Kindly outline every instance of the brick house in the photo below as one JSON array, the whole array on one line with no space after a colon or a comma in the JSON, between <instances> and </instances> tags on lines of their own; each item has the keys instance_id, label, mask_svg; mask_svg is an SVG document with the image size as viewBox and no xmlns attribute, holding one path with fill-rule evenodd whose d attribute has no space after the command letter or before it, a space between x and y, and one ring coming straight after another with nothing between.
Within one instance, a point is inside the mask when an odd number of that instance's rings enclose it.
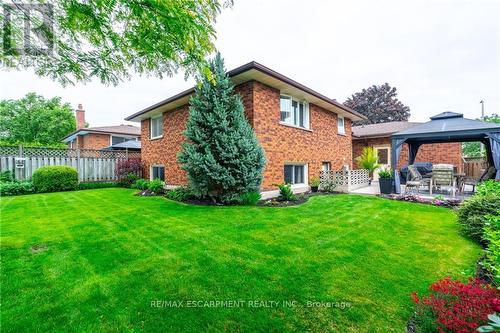
<instances>
[{"instance_id":1,"label":"brick house","mask_svg":"<svg viewBox=\"0 0 500 333\"><path fill-rule=\"evenodd\" d=\"M85 112L80 103L75 111L77 130L69 134L61 140L63 142L68 144L68 148L77 149L91 149L100 150L105 148L109 148L113 146L122 144L128 141L140 141L141 135L141 130L139 127L128 125L123 125L96 127L85 127ZM139 150L141 146L136 143L131 150Z\"/></svg>"},{"instance_id":2,"label":"brick house","mask_svg":"<svg viewBox=\"0 0 500 333\"><path fill-rule=\"evenodd\" d=\"M284 182L291 183L296 192L307 191L310 177L318 177L321 169L339 169L346 165L352 168L352 145L351 122L366 118L353 110L256 62L251 62L227 72L235 86L235 91L240 94L245 108L245 113L265 152L267 162L263 175L262 191L276 190L273 184ZM169 185L181 185L187 183L186 173L181 168L177 161L177 156L185 139L183 135L187 122L189 109L188 102L195 89L191 88L149 107L126 118L127 121L141 122L141 140L142 146L141 157L146 178L161 178Z\"/></svg>"},{"instance_id":3,"label":"brick house","mask_svg":"<svg viewBox=\"0 0 500 333\"><path fill-rule=\"evenodd\" d=\"M370 146L375 148L379 156L379 162L384 165L390 166L391 156L391 143L390 136L397 132L419 124L418 122L397 121L399 122L392 122L359 126L353 126L352 131L353 145L353 164L354 168L358 168L356 157L360 156L364 147ZM430 162L434 164L442 163L451 164L457 167L457 171L463 171L463 164L461 143L446 143L426 144L421 146L416 157L416 162ZM398 163L398 169L408 164L408 146L405 144L402 149ZM374 177L377 177L376 172Z\"/></svg>"}]
</instances>

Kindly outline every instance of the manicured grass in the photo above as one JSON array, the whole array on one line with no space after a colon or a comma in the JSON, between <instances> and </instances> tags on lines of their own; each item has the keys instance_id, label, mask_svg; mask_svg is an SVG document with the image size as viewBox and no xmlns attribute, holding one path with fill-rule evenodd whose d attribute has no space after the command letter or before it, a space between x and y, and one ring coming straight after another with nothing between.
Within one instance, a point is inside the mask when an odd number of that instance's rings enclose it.
<instances>
[{"instance_id":1,"label":"manicured grass","mask_svg":"<svg viewBox=\"0 0 500 333\"><path fill-rule=\"evenodd\" d=\"M320 332L403 332L412 307L409 295L412 291L424 292L430 283L442 277L471 275L480 249L459 235L454 213L447 209L362 196L344 195L315 197L302 206L282 208L254 207L199 207L183 205L158 197L137 197L132 190L113 188L1 198L1 314L2 332L40 331L111 331L216 332L220 331L263 332L305 331ZM243 307L190 308L152 307L151 302L157 300L245 301ZM307 307L307 301L349 302L347 308ZM281 305L268 308L257 308L247 301L278 301ZM282 306L283 301L296 301L295 306Z\"/></svg>"}]
</instances>

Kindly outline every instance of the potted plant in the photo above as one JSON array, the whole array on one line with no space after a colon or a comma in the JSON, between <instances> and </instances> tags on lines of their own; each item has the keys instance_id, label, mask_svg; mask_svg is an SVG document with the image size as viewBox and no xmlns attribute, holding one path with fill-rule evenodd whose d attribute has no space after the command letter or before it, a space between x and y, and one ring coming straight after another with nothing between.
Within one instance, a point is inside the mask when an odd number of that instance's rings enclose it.
<instances>
[{"instance_id":1,"label":"potted plant","mask_svg":"<svg viewBox=\"0 0 500 333\"><path fill-rule=\"evenodd\" d=\"M371 182L373 177L373 172L380 166L378 163L378 155L376 151L373 147L367 147L363 148L362 154L358 157L356 159L361 168L368 170L369 174L369 183L371 186Z\"/></svg>"},{"instance_id":2,"label":"potted plant","mask_svg":"<svg viewBox=\"0 0 500 333\"><path fill-rule=\"evenodd\" d=\"M320 184L320 179L316 177L312 177L310 181L310 185L312 193L313 192L317 192Z\"/></svg>"},{"instance_id":3,"label":"potted plant","mask_svg":"<svg viewBox=\"0 0 500 333\"><path fill-rule=\"evenodd\" d=\"M392 191L394 179L392 175L392 173L390 169L383 169L378 172L379 179L380 193L383 194L390 194Z\"/></svg>"}]
</instances>

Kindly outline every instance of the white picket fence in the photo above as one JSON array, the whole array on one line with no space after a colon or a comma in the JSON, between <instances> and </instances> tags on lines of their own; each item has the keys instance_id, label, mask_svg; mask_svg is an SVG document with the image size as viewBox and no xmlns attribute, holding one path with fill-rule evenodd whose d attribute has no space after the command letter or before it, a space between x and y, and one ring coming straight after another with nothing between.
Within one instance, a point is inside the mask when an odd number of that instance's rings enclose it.
<instances>
[{"instance_id":1,"label":"white picket fence","mask_svg":"<svg viewBox=\"0 0 500 333\"><path fill-rule=\"evenodd\" d=\"M83 149L69 149L35 148L10 147L0 146L0 171L10 171L14 173L16 179L20 180L31 179L34 171L43 166L60 165L66 165L75 168L78 172L80 182L87 182L110 181L116 180L116 168L119 161L123 161L132 158L140 158L140 153L123 151L106 151Z\"/></svg>"}]
</instances>

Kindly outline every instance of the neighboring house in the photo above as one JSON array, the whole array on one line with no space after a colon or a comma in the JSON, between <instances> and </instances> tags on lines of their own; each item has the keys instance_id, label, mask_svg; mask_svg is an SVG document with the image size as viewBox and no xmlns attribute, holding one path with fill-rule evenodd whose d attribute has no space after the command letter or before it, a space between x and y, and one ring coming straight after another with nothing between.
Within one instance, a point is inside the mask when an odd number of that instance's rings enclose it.
<instances>
[{"instance_id":1,"label":"neighboring house","mask_svg":"<svg viewBox=\"0 0 500 333\"><path fill-rule=\"evenodd\" d=\"M277 188L273 184L285 182L291 183L295 191L307 190L310 177L319 177L320 169L341 169L344 165L351 166L352 154L351 121L366 119L355 111L256 62L251 62L228 72L228 74L235 86L235 91L240 94L245 108L245 113L265 152L267 162L263 175L262 190L273 190ZM145 167L145 176L151 178L161 178L169 185L181 185L187 183L186 172L182 170L177 161L177 156L185 139L183 135L188 117L189 108L188 102L195 89L191 88L149 107L125 119L129 121L141 122L142 161Z\"/></svg>"},{"instance_id":2,"label":"neighboring house","mask_svg":"<svg viewBox=\"0 0 500 333\"><path fill-rule=\"evenodd\" d=\"M75 115L77 126L77 130L63 138L61 142L68 143L68 148L77 149L93 149L98 150L108 148L114 150L119 150L120 146L115 145L126 142L131 140L135 141L139 141L141 136L141 129L135 126L129 125L106 126L100 127L85 127L85 112L80 103L77 110L75 110ZM133 146L140 149L140 144Z\"/></svg>"},{"instance_id":3,"label":"neighboring house","mask_svg":"<svg viewBox=\"0 0 500 333\"><path fill-rule=\"evenodd\" d=\"M390 167L391 159L391 141L390 136L395 133L419 124L416 122L399 121L385 123L357 126L353 126L352 130L353 134L353 167L358 168L356 157L360 156L364 147L373 146L378 153L379 159L379 163L386 167ZM442 163L451 164L457 167L457 171L463 171L463 164L461 143L439 143L435 144L426 144L421 146L416 157L416 162L430 162L434 164ZM408 146L405 144L402 149L398 165L398 169L408 164ZM375 173L375 179L377 178Z\"/></svg>"}]
</instances>

